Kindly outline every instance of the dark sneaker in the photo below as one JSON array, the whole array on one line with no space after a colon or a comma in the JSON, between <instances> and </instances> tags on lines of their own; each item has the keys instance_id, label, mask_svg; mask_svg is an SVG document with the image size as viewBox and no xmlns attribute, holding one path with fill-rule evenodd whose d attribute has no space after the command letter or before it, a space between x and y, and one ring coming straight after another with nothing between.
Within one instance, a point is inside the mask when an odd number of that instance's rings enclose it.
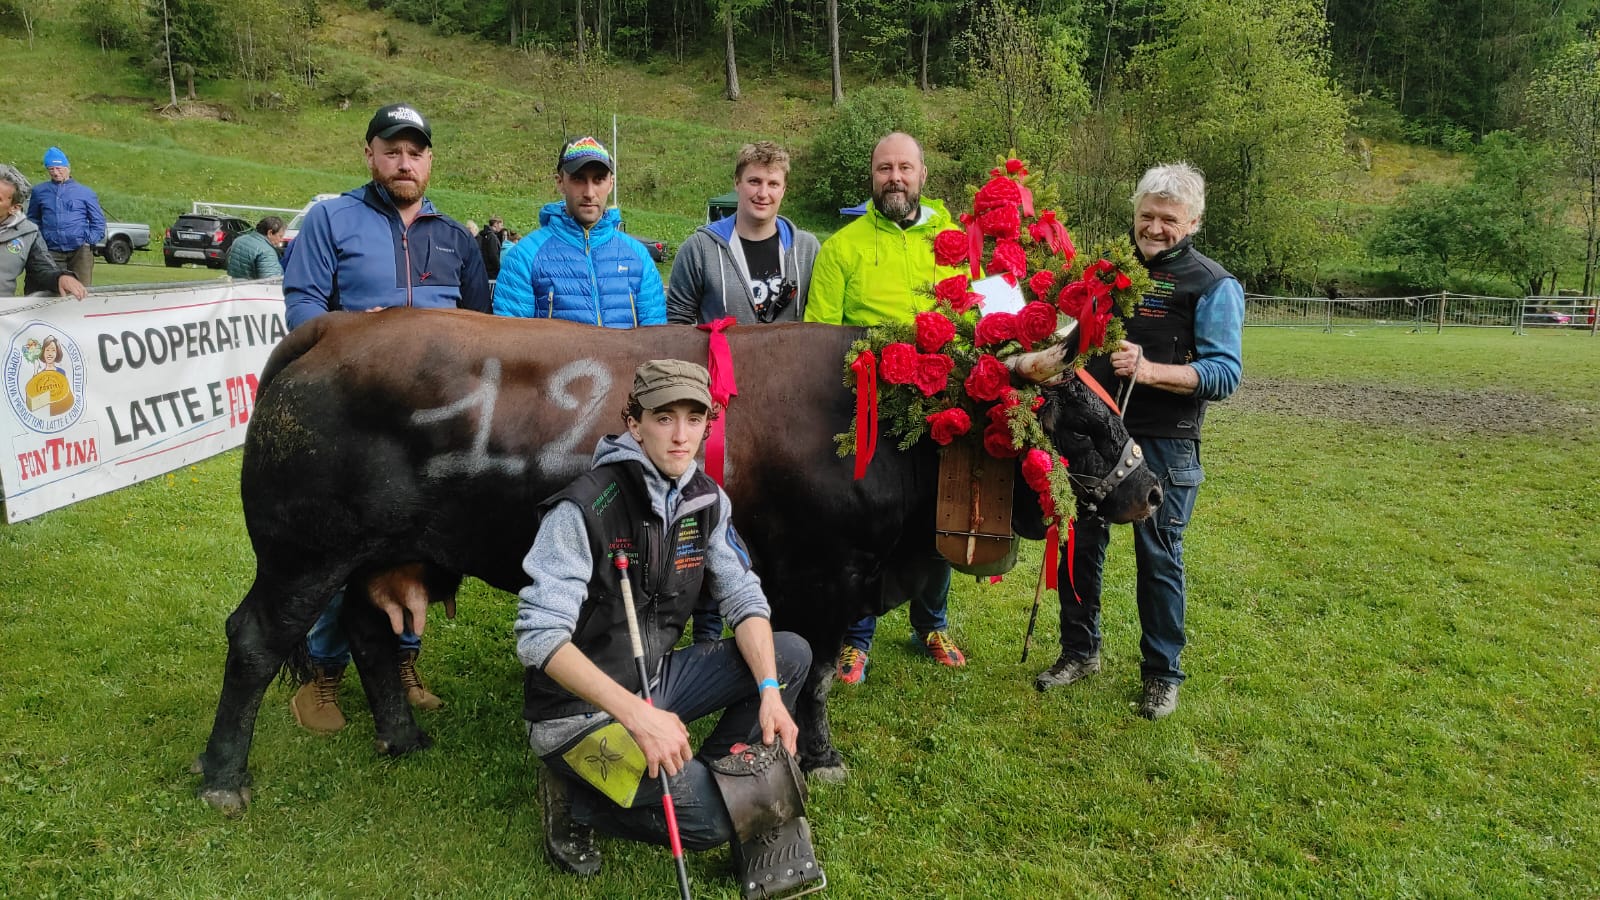
<instances>
[{"instance_id":1,"label":"dark sneaker","mask_svg":"<svg viewBox=\"0 0 1600 900\"><path fill-rule=\"evenodd\" d=\"M602 863L601 854L595 843L593 829L579 824L572 817L568 788L563 779L547 770L541 770L539 774L539 791L542 808L545 850L552 863L564 872L586 877L598 874Z\"/></svg>"},{"instance_id":2,"label":"dark sneaker","mask_svg":"<svg viewBox=\"0 0 1600 900\"><path fill-rule=\"evenodd\" d=\"M953 642L945 631L932 631L921 637L923 646L930 655L942 665L954 667L964 666L966 661L963 653Z\"/></svg>"},{"instance_id":3,"label":"dark sneaker","mask_svg":"<svg viewBox=\"0 0 1600 900\"><path fill-rule=\"evenodd\" d=\"M1043 692L1055 687L1070 685L1091 675L1099 673L1101 669L1100 657L1095 655L1083 660L1063 653L1050 668L1036 676L1034 683L1036 690Z\"/></svg>"},{"instance_id":4,"label":"dark sneaker","mask_svg":"<svg viewBox=\"0 0 1600 900\"><path fill-rule=\"evenodd\" d=\"M840 652L836 668L836 676L840 681L850 684L858 684L864 682L866 669L868 661L868 654L860 649L847 644Z\"/></svg>"},{"instance_id":5,"label":"dark sneaker","mask_svg":"<svg viewBox=\"0 0 1600 900\"><path fill-rule=\"evenodd\" d=\"M1143 695L1138 711L1139 715L1147 719L1156 720L1163 718L1176 710L1178 703L1179 684L1155 679L1146 679L1143 684Z\"/></svg>"}]
</instances>

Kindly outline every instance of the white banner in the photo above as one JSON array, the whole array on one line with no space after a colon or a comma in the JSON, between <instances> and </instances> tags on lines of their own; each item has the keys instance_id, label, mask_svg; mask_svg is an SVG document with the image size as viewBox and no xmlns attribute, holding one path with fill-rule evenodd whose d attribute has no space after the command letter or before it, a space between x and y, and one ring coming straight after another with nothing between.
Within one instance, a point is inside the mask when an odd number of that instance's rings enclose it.
<instances>
[{"instance_id":1,"label":"white banner","mask_svg":"<svg viewBox=\"0 0 1600 900\"><path fill-rule=\"evenodd\" d=\"M274 282L227 282L138 292L92 293L86 300L26 298L0 299L0 471L7 521L14 522L171 471L241 444L253 406L260 372L272 348L286 334L281 284Z\"/></svg>"}]
</instances>

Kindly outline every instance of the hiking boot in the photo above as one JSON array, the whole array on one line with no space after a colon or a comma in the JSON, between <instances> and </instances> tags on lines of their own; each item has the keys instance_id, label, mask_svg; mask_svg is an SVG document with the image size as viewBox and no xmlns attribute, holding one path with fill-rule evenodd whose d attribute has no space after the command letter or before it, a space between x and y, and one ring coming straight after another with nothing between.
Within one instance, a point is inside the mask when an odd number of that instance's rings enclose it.
<instances>
[{"instance_id":1,"label":"hiking boot","mask_svg":"<svg viewBox=\"0 0 1600 900\"><path fill-rule=\"evenodd\" d=\"M841 681L848 684L858 684L864 682L868 658L867 652L847 644L840 652L836 668L836 677Z\"/></svg>"},{"instance_id":2,"label":"hiking boot","mask_svg":"<svg viewBox=\"0 0 1600 900\"><path fill-rule=\"evenodd\" d=\"M922 643L927 652L942 665L954 667L964 666L966 661L963 653L953 642L945 631L940 630L930 632L922 636Z\"/></svg>"},{"instance_id":3,"label":"hiking boot","mask_svg":"<svg viewBox=\"0 0 1600 900\"><path fill-rule=\"evenodd\" d=\"M1157 720L1163 718L1176 710L1178 703L1179 684L1152 678L1144 680L1142 699L1137 713L1146 719Z\"/></svg>"},{"instance_id":4,"label":"hiking boot","mask_svg":"<svg viewBox=\"0 0 1600 900\"><path fill-rule=\"evenodd\" d=\"M1086 659L1081 659L1063 652L1056 662L1050 668L1036 676L1034 683L1036 690L1043 692L1054 687L1069 685L1101 671L1100 658L1097 654Z\"/></svg>"},{"instance_id":5,"label":"hiking boot","mask_svg":"<svg viewBox=\"0 0 1600 900\"><path fill-rule=\"evenodd\" d=\"M297 724L309 731L320 734L333 734L343 729L347 723L337 700L345 668L341 665L338 669L314 667L314 679L300 686L291 699L290 708Z\"/></svg>"},{"instance_id":6,"label":"hiking boot","mask_svg":"<svg viewBox=\"0 0 1600 900\"><path fill-rule=\"evenodd\" d=\"M414 665L419 651L413 650L401 651L399 663L399 671L402 684L405 689L407 702L413 707L424 710L434 710L444 707L444 702L424 686Z\"/></svg>"},{"instance_id":7,"label":"hiking boot","mask_svg":"<svg viewBox=\"0 0 1600 900\"><path fill-rule=\"evenodd\" d=\"M586 877L598 874L601 868L602 858L594 838L594 829L577 823L572 817L569 789L564 779L544 768L539 774L539 793L541 802L545 850L552 864L564 872Z\"/></svg>"}]
</instances>

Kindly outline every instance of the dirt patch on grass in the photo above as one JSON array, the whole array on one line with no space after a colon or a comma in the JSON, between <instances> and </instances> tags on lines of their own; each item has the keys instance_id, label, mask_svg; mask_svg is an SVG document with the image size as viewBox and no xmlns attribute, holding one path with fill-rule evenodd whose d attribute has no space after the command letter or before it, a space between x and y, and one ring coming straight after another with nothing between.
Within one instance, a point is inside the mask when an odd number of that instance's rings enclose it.
<instances>
[{"instance_id":1,"label":"dirt patch on grass","mask_svg":"<svg viewBox=\"0 0 1600 900\"><path fill-rule=\"evenodd\" d=\"M1364 425L1422 430L1446 435L1492 435L1558 432L1600 428L1600 401L1566 403L1545 396L1497 391L1467 391L1391 385L1367 385L1246 378L1226 405L1241 410L1312 419L1343 421Z\"/></svg>"}]
</instances>

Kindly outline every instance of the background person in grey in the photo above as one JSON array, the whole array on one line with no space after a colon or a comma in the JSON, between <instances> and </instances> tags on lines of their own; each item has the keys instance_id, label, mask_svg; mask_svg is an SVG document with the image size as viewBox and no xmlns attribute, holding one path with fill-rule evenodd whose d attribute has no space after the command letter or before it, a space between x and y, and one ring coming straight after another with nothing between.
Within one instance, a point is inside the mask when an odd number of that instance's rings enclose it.
<instances>
[{"instance_id":1,"label":"background person in grey","mask_svg":"<svg viewBox=\"0 0 1600 900\"><path fill-rule=\"evenodd\" d=\"M230 247L227 258L227 272L232 278L247 279L262 279L282 276L283 272L279 250L284 245L286 226L281 218L274 216L266 216L257 223L254 230L238 237Z\"/></svg>"},{"instance_id":2,"label":"background person in grey","mask_svg":"<svg viewBox=\"0 0 1600 900\"><path fill-rule=\"evenodd\" d=\"M62 296L71 295L80 300L88 294L85 287L74 275L58 266L46 247L37 225L24 214L32 188L28 179L12 166L0 164L0 287L5 294L15 293L17 279L26 273L25 294L40 291L59 291Z\"/></svg>"},{"instance_id":3,"label":"background person in grey","mask_svg":"<svg viewBox=\"0 0 1600 900\"><path fill-rule=\"evenodd\" d=\"M735 187L738 197L736 215L699 227L677 251L666 292L668 323L695 324L732 316L741 324L800 321L820 243L813 234L799 229L779 214L790 164L787 152L771 141L744 145L735 162Z\"/></svg>"}]
</instances>

